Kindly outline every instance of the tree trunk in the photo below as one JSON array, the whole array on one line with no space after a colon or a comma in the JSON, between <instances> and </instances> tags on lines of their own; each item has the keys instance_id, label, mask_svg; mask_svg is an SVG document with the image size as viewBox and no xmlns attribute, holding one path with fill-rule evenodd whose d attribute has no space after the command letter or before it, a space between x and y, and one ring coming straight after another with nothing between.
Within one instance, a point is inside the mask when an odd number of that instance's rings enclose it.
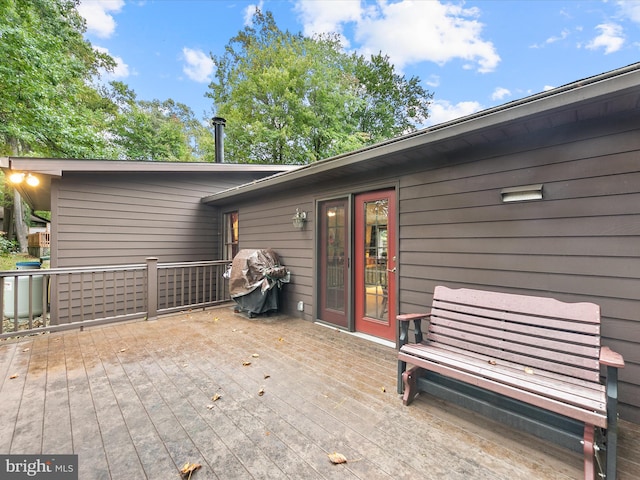
<instances>
[{"instance_id":1,"label":"tree trunk","mask_svg":"<svg viewBox=\"0 0 640 480\"><path fill-rule=\"evenodd\" d=\"M15 231L20 250L23 253L27 253L28 249L27 237L28 231L24 220L23 205L20 194L18 193L17 189L14 189L14 215Z\"/></svg>"}]
</instances>

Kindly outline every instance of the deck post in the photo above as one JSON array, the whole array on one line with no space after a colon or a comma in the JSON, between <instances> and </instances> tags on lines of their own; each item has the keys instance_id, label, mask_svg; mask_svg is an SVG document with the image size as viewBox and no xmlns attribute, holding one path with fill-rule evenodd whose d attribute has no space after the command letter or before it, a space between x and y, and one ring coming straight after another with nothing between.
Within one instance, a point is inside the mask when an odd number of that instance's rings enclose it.
<instances>
[{"instance_id":1,"label":"deck post","mask_svg":"<svg viewBox=\"0 0 640 480\"><path fill-rule=\"evenodd\" d=\"M150 257L146 259L147 267L147 320L157 320L158 300L158 258L154 257Z\"/></svg>"}]
</instances>

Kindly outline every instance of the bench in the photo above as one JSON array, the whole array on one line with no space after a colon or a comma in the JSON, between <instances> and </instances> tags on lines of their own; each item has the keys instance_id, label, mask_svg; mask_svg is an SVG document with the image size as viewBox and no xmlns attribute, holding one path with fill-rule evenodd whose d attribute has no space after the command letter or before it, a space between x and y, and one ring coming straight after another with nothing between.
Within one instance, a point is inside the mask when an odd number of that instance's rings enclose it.
<instances>
[{"instance_id":1,"label":"bench","mask_svg":"<svg viewBox=\"0 0 640 480\"><path fill-rule=\"evenodd\" d=\"M600 308L594 303L565 303L554 299L468 289L453 289L436 286L430 313L399 314L400 336L398 359L398 393L403 395L403 403L408 406L419 392L425 392L474 410L506 424L583 453L585 479L593 479L596 473L602 478L614 480L616 475L617 421L617 373L624 365L623 357L600 344ZM410 321L414 323L415 343L408 343ZM423 318L430 323L424 341L421 326ZM601 383L601 366L606 367L606 384Z\"/></svg>"}]
</instances>

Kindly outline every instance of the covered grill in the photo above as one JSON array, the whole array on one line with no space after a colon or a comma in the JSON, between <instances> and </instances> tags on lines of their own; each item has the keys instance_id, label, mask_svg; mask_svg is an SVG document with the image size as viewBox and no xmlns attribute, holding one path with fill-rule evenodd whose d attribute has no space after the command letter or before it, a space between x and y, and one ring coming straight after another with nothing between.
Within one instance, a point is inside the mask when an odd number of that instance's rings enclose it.
<instances>
[{"instance_id":1,"label":"covered grill","mask_svg":"<svg viewBox=\"0 0 640 480\"><path fill-rule=\"evenodd\" d=\"M260 314L272 311L278 311L280 300L280 291L284 283L289 283L290 273L287 268L281 265L278 255L272 249L244 249L239 251L225 275L229 280L229 290L231 298L237 303L241 310L246 311L251 318L254 314Z\"/></svg>"}]
</instances>

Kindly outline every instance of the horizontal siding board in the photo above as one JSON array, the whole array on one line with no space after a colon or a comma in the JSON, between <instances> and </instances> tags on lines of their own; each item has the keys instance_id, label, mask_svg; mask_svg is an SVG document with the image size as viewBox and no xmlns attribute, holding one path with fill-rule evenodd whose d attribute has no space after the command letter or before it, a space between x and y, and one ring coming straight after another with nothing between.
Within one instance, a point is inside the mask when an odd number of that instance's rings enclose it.
<instances>
[{"instance_id":1,"label":"horizontal siding board","mask_svg":"<svg viewBox=\"0 0 640 480\"><path fill-rule=\"evenodd\" d=\"M636 299L640 290L640 279L630 279L610 277L603 281L601 277L576 276L511 270L462 268L434 267L425 268L408 265L403 265L401 275L414 276L427 274L431 278L443 283L460 281L461 279L470 284L491 287L497 287L513 285L523 285L532 290L546 293L540 296L549 296L550 292L567 295L584 296L592 298L604 297Z\"/></svg>"},{"instance_id":2,"label":"horizontal siding board","mask_svg":"<svg viewBox=\"0 0 640 480\"><path fill-rule=\"evenodd\" d=\"M465 238L432 239L418 238L401 238L400 245L402 254L419 253L445 253L458 252L462 254L473 253L486 254L543 255L565 256L564 255L616 257L637 257L639 253L638 238L633 236L617 237L607 236L599 237L548 237L531 239L526 237L502 238L498 243L492 238L475 238L472 243Z\"/></svg>"},{"instance_id":3,"label":"horizontal siding board","mask_svg":"<svg viewBox=\"0 0 640 480\"><path fill-rule=\"evenodd\" d=\"M542 273L594 276L606 281L608 275L615 272L615 276L621 278L637 279L640 271L640 257L626 257L610 258L598 256L589 257L585 256L531 255L523 254L517 255L481 253L447 253L419 252L421 253L403 253L402 261L417 267L440 267L507 270Z\"/></svg>"},{"instance_id":4,"label":"horizontal siding board","mask_svg":"<svg viewBox=\"0 0 640 480\"><path fill-rule=\"evenodd\" d=\"M546 219L535 221L487 221L479 223L470 221L465 223L426 225L420 223L419 214L410 214L411 218L405 215L400 216L401 239L410 238L419 238L424 240L434 238L444 239L455 238L533 238L550 236L557 237L595 237L602 236L609 237L621 235L640 236L640 215L608 216L576 218Z\"/></svg>"},{"instance_id":5,"label":"horizontal siding board","mask_svg":"<svg viewBox=\"0 0 640 480\"><path fill-rule=\"evenodd\" d=\"M437 225L468 222L471 218L476 222L488 222L507 221L514 222L523 220L558 219L577 219L583 217L612 217L621 216L626 220L629 216L628 204L633 203L640 204L640 193L622 195L584 198L568 200L549 200L479 206L469 206L465 208L454 208L443 210L425 210L420 212L406 213L402 214L402 221L408 224ZM495 196L500 197L499 192L495 192Z\"/></svg>"}]
</instances>

